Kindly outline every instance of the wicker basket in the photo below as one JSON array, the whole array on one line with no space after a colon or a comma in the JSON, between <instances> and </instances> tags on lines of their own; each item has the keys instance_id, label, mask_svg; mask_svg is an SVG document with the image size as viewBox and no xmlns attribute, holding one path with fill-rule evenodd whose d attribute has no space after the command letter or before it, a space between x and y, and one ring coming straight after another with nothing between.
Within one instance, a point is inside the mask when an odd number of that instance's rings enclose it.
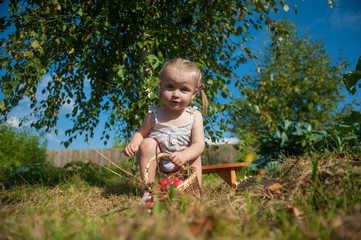
<instances>
[{"instance_id":1,"label":"wicker basket","mask_svg":"<svg viewBox=\"0 0 361 240\"><path fill-rule=\"evenodd\" d=\"M196 168L194 167L183 167L183 166L177 171L178 172L166 174L168 179L176 177L179 179L183 180L183 184L182 182L176 189L177 191L186 193L196 198L201 198L201 188L199 184L196 172ZM144 176L147 181L148 178L148 171L151 163L157 160L161 158L170 156L170 154L168 153L160 153L152 158L148 163L145 170L145 176ZM157 161L157 168L159 162Z\"/></svg>"}]
</instances>

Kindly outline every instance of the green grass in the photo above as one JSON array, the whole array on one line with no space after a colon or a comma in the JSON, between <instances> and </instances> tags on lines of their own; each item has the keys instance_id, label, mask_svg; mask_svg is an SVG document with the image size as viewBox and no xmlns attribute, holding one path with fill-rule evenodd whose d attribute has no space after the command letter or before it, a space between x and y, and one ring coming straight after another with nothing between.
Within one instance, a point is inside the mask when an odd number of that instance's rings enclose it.
<instances>
[{"instance_id":1,"label":"green grass","mask_svg":"<svg viewBox=\"0 0 361 240\"><path fill-rule=\"evenodd\" d=\"M256 186L246 191L233 191L217 175L203 175L203 197L199 201L179 194L171 201L156 205L154 212L140 204L140 185L131 178L123 178L103 172L86 171L97 178L92 178L80 171L60 178L58 172L56 184L48 179L36 182L25 179L29 184L25 184L9 186L0 192L0 239L205 239L340 239L349 236L356 237L360 235L361 200L360 161L350 162L351 156L341 156L330 153L300 159L290 173L281 181L282 185L279 194L261 186ZM285 171L292 165L293 159L289 159L284 167Z\"/></svg>"}]
</instances>

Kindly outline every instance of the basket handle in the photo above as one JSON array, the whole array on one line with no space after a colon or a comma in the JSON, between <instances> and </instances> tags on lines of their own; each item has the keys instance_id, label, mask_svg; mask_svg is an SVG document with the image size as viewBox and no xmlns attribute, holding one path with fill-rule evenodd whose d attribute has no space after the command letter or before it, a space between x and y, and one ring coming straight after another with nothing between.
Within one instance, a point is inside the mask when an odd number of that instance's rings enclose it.
<instances>
[{"instance_id":1,"label":"basket handle","mask_svg":"<svg viewBox=\"0 0 361 240\"><path fill-rule=\"evenodd\" d=\"M151 163L155 161L157 158L168 157L172 154L166 153L160 153L156 155L152 158L151 158L147 164L147 167L149 167Z\"/></svg>"},{"instance_id":2,"label":"basket handle","mask_svg":"<svg viewBox=\"0 0 361 240\"><path fill-rule=\"evenodd\" d=\"M144 179L147 183L148 181L148 174L149 168L152 162L156 161L157 158L168 157L171 155L168 153L160 153L151 158L147 164L145 170Z\"/></svg>"}]
</instances>

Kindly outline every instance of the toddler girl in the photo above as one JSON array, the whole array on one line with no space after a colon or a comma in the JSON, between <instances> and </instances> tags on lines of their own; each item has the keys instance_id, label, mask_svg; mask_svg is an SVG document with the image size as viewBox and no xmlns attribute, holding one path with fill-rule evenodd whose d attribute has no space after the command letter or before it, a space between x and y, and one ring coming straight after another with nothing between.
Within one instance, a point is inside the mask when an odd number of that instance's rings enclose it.
<instances>
[{"instance_id":1,"label":"toddler girl","mask_svg":"<svg viewBox=\"0 0 361 240\"><path fill-rule=\"evenodd\" d=\"M159 108L151 108L150 113L146 115L142 125L135 133L130 142L125 148L124 152L129 157L139 150L139 157L140 171L142 179L150 183L154 182L156 170L156 162L152 163L148 170L148 178L144 179L145 169L150 159L160 152L170 153L170 157L166 160L161 160L160 165L160 171L168 173L177 171L180 167L186 163L196 168L197 177L200 185L202 180L201 155L204 149L205 143L202 114L194 107L188 106L200 90L201 91L204 114L207 110L207 99L203 90L204 86L201 82L202 77L200 69L192 62L181 58L177 58L165 63L160 73L160 98L163 106ZM149 193L145 192L142 199L144 202L148 201L152 198Z\"/></svg>"}]
</instances>

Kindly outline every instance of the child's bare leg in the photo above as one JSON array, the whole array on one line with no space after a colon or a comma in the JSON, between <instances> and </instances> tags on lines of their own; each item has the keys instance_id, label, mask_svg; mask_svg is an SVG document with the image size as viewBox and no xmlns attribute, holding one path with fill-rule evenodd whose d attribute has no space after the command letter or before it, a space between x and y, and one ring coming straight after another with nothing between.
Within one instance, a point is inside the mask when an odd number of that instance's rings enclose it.
<instances>
[{"instance_id":1,"label":"child's bare leg","mask_svg":"<svg viewBox=\"0 0 361 240\"><path fill-rule=\"evenodd\" d=\"M190 162L190 164L191 166L196 168L196 173L198 180L200 186L202 186L202 171L201 156L198 157L198 158L193 161Z\"/></svg>"},{"instance_id":2,"label":"child's bare leg","mask_svg":"<svg viewBox=\"0 0 361 240\"><path fill-rule=\"evenodd\" d=\"M156 168L156 162L151 163L148 169L147 178L146 177L146 168L150 159L154 157L159 151L158 145L156 141L154 139L150 138L145 138L142 142L139 147L139 155L138 160L139 158L140 171L142 180L146 182L147 183L153 183L155 178ZM142 199L143 202L147 202L152 200L152 198L151 194L147 191L146 190L143 194Z\"/></svg>"},{"instance_id":3,"label":"child's bare leg","mask_svg":"<svg viewBox=\"0 0 361 240\"><path fill-rule=\"evenodd\" d=\"M147 179L145 179L145 174L147 165L150 159L154 157L160 151L157 143L155 139L151 138L145 138L142 142L139 147L139 158L140 171L142 180L146 181L148 183L153 183L155 178L156 168L156 162L151 163L149 168L148 170Z\"/></svg>"}]
</instances>

